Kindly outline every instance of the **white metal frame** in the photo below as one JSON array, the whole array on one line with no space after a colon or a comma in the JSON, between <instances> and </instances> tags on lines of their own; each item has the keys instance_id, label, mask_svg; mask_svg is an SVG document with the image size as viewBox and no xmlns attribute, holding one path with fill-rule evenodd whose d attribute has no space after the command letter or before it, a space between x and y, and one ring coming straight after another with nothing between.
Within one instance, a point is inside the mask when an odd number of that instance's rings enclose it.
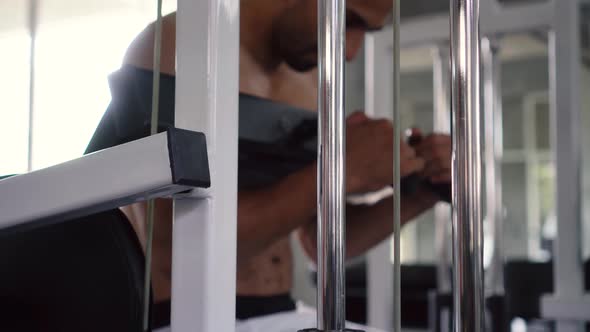
<instances>
[{"instance_id":1,"label":"white metal frame","mask_svg":"<svg viewBox=\"0 0 590 332\"><path fill-rule=\"evenodd\" d=\"M123 206L132 203L158 197L167 197L193 188L189 185L180 183L174 179L168 133L159 134L98 152L54 166L0 181L0 228L19 227L28 227L37 224L60 222L65 220Z\"/></svg>"},{"instance_id":2,"label":"white metal frame","mask_svg":"<svg viewBox=\"0 0 590 332\"><path fill-rule=\"evenodd\" d=\"M553 28L550 34L550 72L552 148L555 154L556 172L556 201L558 228L554 259L554 295L543 298L542 313L544 317L557 320L557 332L576 331L583 331L584 327L581 321L590 319L590 295L585 295L581 240L581 167L582 157L580 127L581 97L580 78L580 17L578 0L559 0L555 2Z\"/></svg>"},{"instance_id":3,"label":"white metal frame","mask_svg":"<svg viewBox=\"0 0 590 332\"><path fill-rule=\"evenodd\" d=\"M542 103L549 104L549 97L548 93L544 91L533 92L525 96L523 103L524 129L523 127L524 158L521 162L525 163L527 169L526 174L527 218L527 226L528 234L539 234L540 228L541 211L539 194L538 173L535 167L544 162L553 162L553 157L550 149L542 151L538 151L537 142L537 106ZM541 246L539 237L529 237L528 242L527 249L529 257L538 258L540 257L534 253L539 252Z\"/></svg>"},{"instance_id":4,"label":"white metal frame","mask_svg":"<svg viewBox=\"0 0 590 332\"><path fill-rule=\"evenodd\" d=\"M493 233L493 251L491 264L486 274L486 295L504 295L504 243L503 239L504 225L502 186L503 125L502 116L503 111L502 104L502 81L500 55L501 50L497 40L485 37L482 41L482 53L484 73L484 110L485 132L484 147L485 158L484 164L486 185L485 186L486 197L485 201L487 221Z\"/></svg>"},{"instance_id":5,"label":"white metal frame","mask_svg":"<svg viewBox=\"0 0 590 332\"><path fill-rule=\"evenodd\" d=\"M481 0L481 35L491 37L513 32L551 31L553 42L550 46L552 55L552 97L553 103L552 142L555 152L557 181L556 186L558 229L557 251L555 257L555 295L546 297L543 302L543 317L558 320L558 331L581 331L580 320L590 318L590 299L584 294L581 252L580 168L581 156L579 128L580 98L579 83L579 18L577 14L581 0L557 0L509 5L501 5L495 0ZM392 104L379 91L389 89L391 79L386 76L392 72L389 60L383 60L391 56L391 29L386 29L369 37L366 57L367 75L367 90L377 89L367 94L367 109L388 109ZM448 13L407 19L402 23L401 38L402 47L448 44ZM371 253L368 260L369 289L369 308L381 308L381 312L391 312L390 302L384 297L370 291L392 283L383 262L390 257L382 250ZM379 326L390 326L385 318L370 313L370 323ZM370 68L380 68L372 74ZM379 281L379 286L370 284ZM381 258L375 256L380 252Z\"/></svg>"},{"instance_id":6,"label":"white metal frame","mask_svg":"<svg viewBox=\"0 0 590 332\"><path fill-rule=\"evenodd\" d=\"M380 118L392 118L391 105L393 105L391 90L393 83L393 75L391 47L391 31L387 33L378 33L367 36L365 42L365 111L368 116ZM393 329L393 295L394 291L393 270L391 264L391 256L392 242L390 238L374 248L367 254L367 302L368 324L373 327L389 331Z\"/></svg>"},{"instance_id":7,"label":"white metal frame","mask_svg":"<svg viewBox=\"0 0 590 332\"><path fill-rule=\"evenodd\" d=\"M172 294L172 331L235 331L237 197L238 98L239 60L239 0L212 0L206 1L178 0L176 37L177 47L176 103L176 127L201 131L207 135L212 188L195 192L195 197L175 200L174 208Z\"/></svg>"},{"instance_id":8,"label":"white metal frame","mask_svg":"<svg viewBox=\"0 0 590 332\"><path fill-rule=\"evenodd\" d=\"M543 2L538 2L507 5L502 5L496 0L481 0L480 8L481 16L481 23L480 30L482 36L498 35L518 31L542 30L549 29L552 25L555 0L550 0ZM431 44L449 43L449 39L448 26L450 17L448 13L431 15L409 19L403 23L401 39L402 47L421 46Z\"/></svg>"},{"instance_id":9,"label":"white metal frame","mask_svg":"<svg viewBox=\"0 0 590 332\"><path fill-rule=\"evenodd\" d=\"M433 109L433 131L440 133L445 133L450 134L450 94L448 85L450 70L450 54L448 46L438 45L432 49L433 61L433 98L434 102ZM437 265L437 288L440 293L448 294L452 291L451 260L451 232L450 228L451 212L451 208L448 204L440 203L434 207L435 247L438 260Z\"/></svg>"}]
</instances>

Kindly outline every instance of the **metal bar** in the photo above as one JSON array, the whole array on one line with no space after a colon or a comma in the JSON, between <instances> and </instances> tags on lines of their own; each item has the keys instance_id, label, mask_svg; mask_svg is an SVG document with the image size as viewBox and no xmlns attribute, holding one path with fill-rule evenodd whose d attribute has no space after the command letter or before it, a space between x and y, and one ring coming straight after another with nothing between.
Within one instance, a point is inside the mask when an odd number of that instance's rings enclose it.
<instances>
[{"instance_id":1,"label":"metal bar","mask_svg":"<svg viewBox=\"0 0 590 332\"><path fill-rule=\"evenodd\" d=\"M173 145L173 141L188 132L178 130L175 139L170 132L159 134L101 151L54 166L0 181L0 228L21 227L58 222L126 205L151 198L163 197L188 190L197 185L208 186L209 176L206 166L205 139L203 135L189 132L189 139L179 142L188 154L178 153L178 146ZM204 161L205 168L194 162L199 160ZM178 176L184 170L190 171L186 176Z\"/></svg>"},{"instance_id":2,"label":"metal bar","mask_svg":"<svg viewBox=\"0 0 590 332\"><path fill-rule=\"evenodd\" d=\"M454 332L479 332L484 330L483 267L482 265L483 247L481 203L481 153L480 130L480 69L479 0L451 0L451 98L453 118L453 231L454 253Z\"/></svg>"},{"instance_id":3,"label":"metal bar","mask_svg":"<svg viewBox=\"0 0 590 332\"><path fill-rule=\"evenodd\" d=\"M400 7L400 0L394 0L393 21L393 97L393 114L394 136L393 172L394 186L393 209L393 282L394 286L393 303L393 332L401 332L401 264L400 260L401 252L401 213L401 187L400 164L400 149L402 133L400 114L400 54L400 24L401 20Z\"/></svg>"},{"instance_id":4,"label":"metal bar","mask_svg":"<svg viewBox=\"0 0 590 332\"><path fill-rule=\"evenodd\" d=\"M393 270L390 266L392 249L392 240L390 239L376 246L367 254L367 303L368 325L386 331L391 331L393 322L391 313L393 309ZM391 59L390 52L387 46L390 42L390 35L380 32L370 34L366 37L365 46L365 112L369 117L378 118L387 118L392 115L390 110L392 103L390 89L393 77L390 70L384 68L384 64L389 64Z\"/></svg>"},{"instance_id":5,"label":"metal bar","mask_svg":"<svg viewBox=\"0 0 590 332\"><path fill-rule=\"evenodd\" d=\"M34 111L35 89L36 65L36 45L38 21L39 4L39 0L29 0L29 9L28 26L30 37L30 42L29 75L29 98L28 131L27 164L27 171L30 172L33 168L33 150L34 128Z\"/></svg>"},{"instance_id":6,"label":"metal bar","mask_svg":"<svg viewBox=\"0 0 590 332\"><path fill-rule=\"evenodd\" d=\"M433 51L433 81L434 101L433 128L435 132L442 133L450 133L450 124L451 122L449 92L449 46L436 46ZM451 218L451 213L450 206L445 203L440 203L435 206L434 219L435 217L435 243L437 255L437 287L439 292L443 294L450 294L452 290L452 282L450 258L451 247L451 239L449 229L449 221Z\"/></svg>"},{"instance_id":7,"label":"metal bar","mask_svg":"<svg viewBox=\"0 0 590 332\"><path fill-rule=\"evenodd\" d=\"M553 3L561 0L533 1L509 4L503 4L496 0L486 0L481 2L480 12L485 13L481 18L481 31L482 35L491 36L496 36L509 33L539 30L546 30L551 27L553 12Z\"/></svg>"},{"instance_id":8,"label":"metal bar","mask_svg":"<svg viewBox=\"0 0 590 332\"><path fill-rule=\"evenodd\" d=\"M481 31L482 35L493 36L514 32L520 32L550 29L552 25L553 3L560 0L550 0L545 2L533 1L521 4L506 6L498 4L496 0L486 0L481 3L486 7L481 9L486 15L481 18ZM405 19L402 25L401 46L406 47L444 43L448 42L449 38L447 26L449 18L448 12L439 14L430 15L413 18Z\"/></svg>"},{"instance_id":9,"label":"metal bar","mask_svg":"<svg viewBox=\"0 0 590 332\"><path fill-rule=\"evenodd\" d=\"M503 223L504 219L502 197L502 163L503 141L502 113L501 64L499 55L500 49L497 40L486 38L482 40L482 51L484 74L484 98L485 144L486 214L487 222L492 225L493 239L493 246L492 261L486 276L488 283L486 287L490 295L504 295L504 280L503 276L504 264L503 241Z\"/></svg>"},{"instance_id":10,"label":"metal bar","mask_svg":"<svg viewBox=\"0 0 590 332\"><path fill-rule=\"evenodd\" d=\"M319 113L318 170L318 254L317 328L322 331L342 331L345 327L345 271L344 267L345 247L345 142L344 78L345 16L346 0L324 0L318 2L318 44L319 52L318 71L319 75L318 106Z\"/></svg>"},{"instance_id":11,"label":"metal bar","mask_svg":"<svg viewBox=\"0 0 590 332\"><path fill-rule=\"evenodd\" d=\"M583 273L581 253L581 207L580 203L581 191L581 178L580 169L581 163L580 106L580 21L579 0L560 0L555 3L554 16L554 30L550 35L550 78L552 129L552 147L555 152L556 172L556 189L558 229L554 255L554 296L544 299L542 306L543 316L557 318L557 332L583 331L583 326L580 321L571 320L562 312L551 312L553 302L570 302L581 297L584 292Z\"/></svg>"},{"instance_id":12,"label":"metal bar","mask_svg":"<svg viewBox=\"0 0 590 332\"><path fill-rule=\"evenodd\" d=\"M540 234L540 221L541 219L539 186L537 165L541 163L537 145L537 106L544 100L549 104L548 97L546 92L536 92L525 96L523 103L524 122L523 139L525 153L524 160L526 167L526 193L527 204L528 234ZM541 247L540 242L541 240L539 236L531 236L528 241L527 248L528 256L534 259L538 257L538 253ZM503 157L505 162L510 159L510 152L506 150ZM548 156L550 161L552 160L552 155L550 151Z\"/></svg>"},{"instance_id":13,"label":"metal bar","mask_svg":"<svg viewBox=\"0 0 590 332\"><path fill-rule=\"evenodd\" d=\"M543 303L543 317L549 320L558 320L559 332L566 331L573 331L582 332L586 331L582 322L588 322L590 319L590 295L579 295L568 299L560 299L554 298Z\"/></svg>"},{"instance_id":14,"label":"metal bar","mask_svg":"<svg viewBox=\"0 0 590 332\"><path fill-rule=\"evenodd\" d=\"M581 208L580 210L581 184L580 166L581 162L580 107L580 58L579 9L577 0L561 0L556 4L555 13L555 30L550 36L550 78L551 111L553 127L552 138L552 145L555 152L557 191L557 212L558 228L557 243L555 255L555 267L556 293L562 296L577 296L583 292L583 276L580 244Z\"/></svg>"},{"instance_id":15,"label":"metal bar","mask_svg":"<svg viewBox=\"0 0 590 332\"><path fill-rule=\"evenodd\" d=\"M211 171L212 188L200 192L202 199L188 198L175 200L174 210L172 282L172 331L217 331L230 332L235 330L237 201L238 111L239 51L239 22L240 0L210 0L206 1L178 0L176 39L177 47L176 102L175 123L177 127L197 130L206 133Z\"/></svg>"}]
</instances>

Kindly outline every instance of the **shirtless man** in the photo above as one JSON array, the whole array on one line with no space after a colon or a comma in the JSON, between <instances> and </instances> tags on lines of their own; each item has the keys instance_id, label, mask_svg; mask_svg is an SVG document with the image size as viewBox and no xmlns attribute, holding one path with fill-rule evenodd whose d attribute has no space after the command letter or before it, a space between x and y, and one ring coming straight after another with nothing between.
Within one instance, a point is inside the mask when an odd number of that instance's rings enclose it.
<instances>
[{"instance_id":1,"label":"shirtless man","mask_svg":"<svg viewBox=\"0 0 590 332\"><path fill-rule=\"evenodd\" d=\"M292 285L292 257L289 235L296 230L307 254L314 261L316 254L316 164L289 175L274 185L260 190L238 192L237 312L238 331L280 331L285 324L265 321L269 314L295 309L289 296ZM317 0L241 0L240 70L239 92L313 111L317 109L317 77L314 70L317 65ZM393 125L385 120L372 120L357 112L347 119L347 193L361 193L384 188L393 182ZM348 206L347 211L347 257L360 255L389 236L392 231L392 199L388 198L372 206ZM451 176L450 165L451 144L449 136L429 135L414 149L404 144L401 148L401 177L417 172L434 183L450 183ZM170 300L172 203L168 200L157 200L152 276L155 303ZM392 8L392 0L347 0L346 58L351 61L359 52L366 32L382 28ZM125 65L151 70L152 65L154 27L150 26L138 36L129 49L124 61ZM402 197L401 222L407 222L433 206L441 198L424 186L412 195ZM162 73L175 75L175 14L163 18ZM123 208L143 244L145 240L146 205L142 203ZM291 331L315 326L315 314L293 318L286 328ZM268 308L253 314L243 313L239 303L252 307Z\"/></svg>"}]
</instances>

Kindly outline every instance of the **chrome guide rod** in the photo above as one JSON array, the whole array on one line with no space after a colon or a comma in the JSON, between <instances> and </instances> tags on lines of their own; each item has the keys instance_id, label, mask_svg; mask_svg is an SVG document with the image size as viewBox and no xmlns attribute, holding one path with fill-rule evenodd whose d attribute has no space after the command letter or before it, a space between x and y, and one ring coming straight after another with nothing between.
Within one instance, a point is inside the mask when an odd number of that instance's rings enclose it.
<instances>
[{"instance_id":1,"label":"chrome guide rod","mask_svg":"<svg viewBox=\"0 0 590 332\"><path fill-rule=\"evenodd\" d=\"M502 92L500 50L498 40L485 38L482 41L482 54L484 73L484 105L485 137L484 147L485 151L486 209L486 220L491 226L493 234L493 244L492 261L486 276L486 284L485 288L489 295L504 295L504 273L503 229L504 215L502 197L502 157L503 151Z\"/></svg>"},{"instance_id":2,"label":"chrome guide rod","mask_svg":"<svg viewBox=\"0 0 590 332\"><path fill-rule=\"evenodd\" d=\"M319 75L318 108L319 112L318 169L318 253L317 328L322 331L342 331L345 327L345 272L344 268L345 250L345 122L344 95L344 76L345 16L346 0L320 0L318 4L318 55Z\"/></svg>"},{"instance_id":3,"label":"chrome guide rod","mask_svg":"<svg viewBox=\"0 0 590 332\"><path fill-rule=\"evenodd\" d=\"M151 117L150 135L155 135L158 133L159 113L160 80L161 62L162 28L162 4L163 0L157 0L156 14L153 55L154 53L153 67ZM149 321L151 285L151 275L153 256L152 252L153 246L154 229L155 207L155 200L152 199L147 202L147 235L145 253L144 289L143 328L144 331L149 331L150 327Z\"/></svg>"},{"instance_id":4,"label":"chrome guide rod","mask_svg":"<svg viewBox=\"0 0 590 332\"><path fill-rule=\"evenodd\" d=\"M433 57L433 79L434 103L433 126L434 131L438 133L450 133L450 126L451 118L450 114L449 87L449 49L448 45L439 45L434 48L432 53ZM449 221L451 218L451 210L449 205L445 203L440 203L435 206L435 244L437 256L437 288L440 293L445 294L450 294L452 290L452 283L450 255L451 249L451 240L449 226Z\"/></svg>"},{"instance_id":5,"label":"chrome guide rod","mask_svg":"<svg viewBox=\"0 0 590 332\"><path fill-rule=\"evenodd\" d=\"M481 153L480 130L480 56L479 33L479 0L451 0L451 13L450 17L451 33L451 89L453 152L453 249L454 311L453 328L455 332L482 332L484 327L483 264L482 266L483 247L481 201Z\"/></svg>"},{"instance_id":6,"label":"chrome guide rod","mask_svg":"<svg viewBox=\"0 0 590 332\"><path fill-rule=\"evenodd\" d=\"M393 218L393 252L394 250L393 261L394 268L393 277L394 288L393 301L393 332L401 332L401 278L400 255L401 247L400 243L401 239L401 217L400 213L401 209L400 148L402 133L400 115L400 22L401 18L400 13L400 0L394 0L393 13L393 93L392 97L393 103L394 145L393 163L394 167L393 174L394 183Z\"/></svg>"}]
</instances>

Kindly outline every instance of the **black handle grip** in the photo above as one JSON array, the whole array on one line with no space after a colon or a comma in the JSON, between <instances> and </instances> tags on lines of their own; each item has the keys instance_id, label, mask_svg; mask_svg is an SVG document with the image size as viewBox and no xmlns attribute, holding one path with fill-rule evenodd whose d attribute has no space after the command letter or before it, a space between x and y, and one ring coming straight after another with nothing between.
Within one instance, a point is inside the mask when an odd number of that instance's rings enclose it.
<instances>
[{"instance_id":1,"label":"black handle grip","mask_svg":"<svg viewBox=\"0 0 590 332\"><path fill-rule=\"evenodd\" d=\"M414 173L407 176L401 179L400 186L400 190L402 194L407 195L411 195L416 193L421 185L422 185L422 180L419 175Z\"/></svg>"}]
</instances>

